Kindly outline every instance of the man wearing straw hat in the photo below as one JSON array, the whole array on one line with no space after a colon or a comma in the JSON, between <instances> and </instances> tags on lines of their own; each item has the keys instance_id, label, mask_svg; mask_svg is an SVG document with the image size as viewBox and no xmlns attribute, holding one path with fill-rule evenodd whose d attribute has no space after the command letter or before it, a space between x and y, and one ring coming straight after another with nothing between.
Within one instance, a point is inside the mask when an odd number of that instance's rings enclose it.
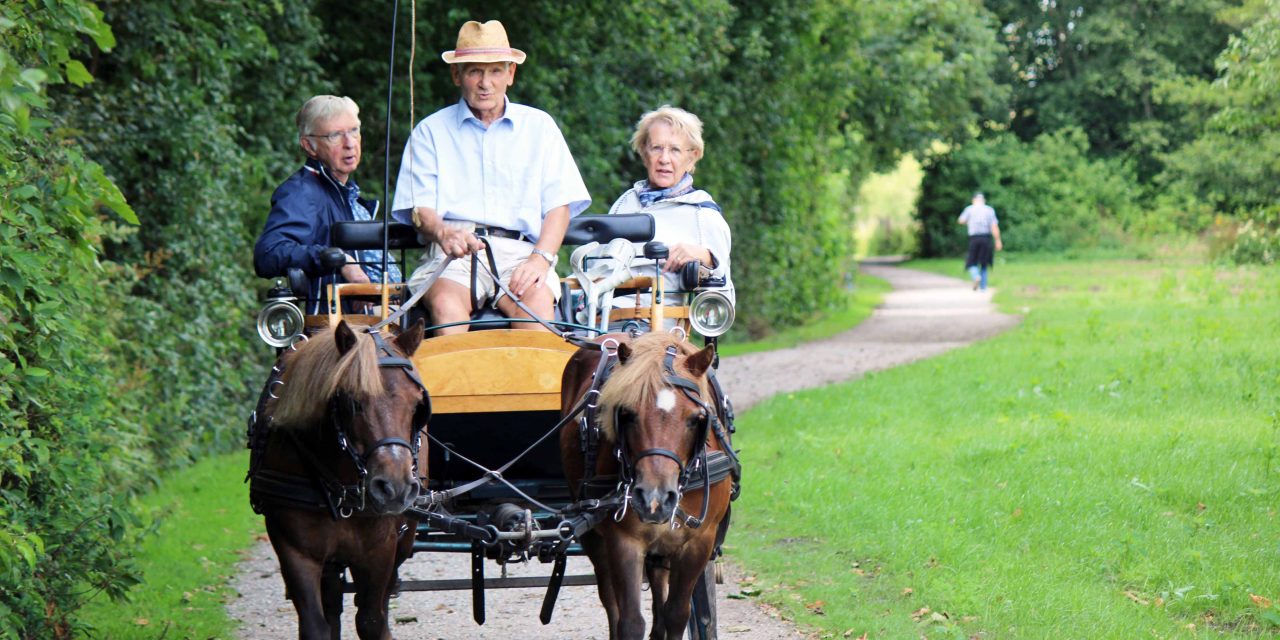
<instances>
[{"instance_id":1,"label":"man wearing straw hat","mask_svg":"<svg viewBox=\"0 0 1280 640\"><path fill-rule=\"evenodd\" d=\"M557 254L570 218L586 210L591 200L559 127L546 112L508 101L506 94L527 54L511 47L502 23L469 21L460 28L456 48L441 55L462 95L460 101L425 118L415 127L402 157L393 208L396 219L413 223L429 246L422 263L407 282L415 293L448 256L456 258L423 297L433 325L467 321L478 305L491 304L508 317L527 317L511 300L501 294L483 268L473 275L473 253L485 267L496 266L496 276L538 316L550 320L560 286L554 269ZM439 329L440 334L466 331L465 325ZM542 328L536 323L517 323L516 328ZM487 239L490 250L486 251L480 237Z\"/></svg>"}]
</instances>

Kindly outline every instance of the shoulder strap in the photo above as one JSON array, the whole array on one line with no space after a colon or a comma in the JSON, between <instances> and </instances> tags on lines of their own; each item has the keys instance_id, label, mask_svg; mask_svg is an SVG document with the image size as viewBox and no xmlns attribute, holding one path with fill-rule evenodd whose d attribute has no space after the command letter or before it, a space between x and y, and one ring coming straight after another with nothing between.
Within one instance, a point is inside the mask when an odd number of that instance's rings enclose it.
<instances>
[{"instance_id":1,"label":"shoulder strap","mask_svg":"<svg viewBox=\"0 0 1280 640\"><path fill-rule=\"evenodd\" d=\"M702 208L711 209L719 213L723 213L721 207L712 200L695 203L697 207Z\"/></svg>"}]
</instances>

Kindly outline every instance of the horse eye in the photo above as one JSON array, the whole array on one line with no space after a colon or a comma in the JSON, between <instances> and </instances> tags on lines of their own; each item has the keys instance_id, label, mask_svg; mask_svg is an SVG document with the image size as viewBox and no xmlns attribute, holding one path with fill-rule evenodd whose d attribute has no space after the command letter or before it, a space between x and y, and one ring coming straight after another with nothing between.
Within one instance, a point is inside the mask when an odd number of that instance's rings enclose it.
<instances>
[{"instance_id":1,"label":"horse eye","mask_svg":"<svg viewBox=\"0 0 1280 640\"><path fill-rule=\"evenodd\" d=\"M635 413L627 409L619 409L617 418L620 423L633 423L636 417Z\"/></svg>"},{"instance_id":2,"label":"horse eye","mask_svg":"<svg viewBox=\"0 0 1280 640\"><path fill-rule=\"evenodd\" d=\"M686 421L688 427L692 429L696 428L706 420L706 412L700 412L700 413L690 416Z\"/></svg>"}]
</instances>

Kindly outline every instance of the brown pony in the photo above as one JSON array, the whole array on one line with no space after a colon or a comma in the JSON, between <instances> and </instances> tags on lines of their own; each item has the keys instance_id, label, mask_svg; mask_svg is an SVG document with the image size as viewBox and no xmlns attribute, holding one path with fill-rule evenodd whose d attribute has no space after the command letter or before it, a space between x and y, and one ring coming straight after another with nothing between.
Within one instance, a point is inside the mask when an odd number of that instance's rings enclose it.
<instances>
[{"instance_id":1,"label":"brown pony","mask_svg":"<svg viewBox=\"0 0 1280 640\"><path fill-rule=\"evenodd\" d=\"M641 582L647 568L653 599L653 640L682 638L690 617L693 589L712 557L721 520L727 516L732 483L723 480L711 485L705 513L703 483L697 482L681 487L682 474L693 464L700 443L709 451L722 450L722 445L705 426L708 410L716 410L706 377L715 357L714 346L699 350L673 335L657 332L632 340L616 333L600 338L617 340L617 362L600 391L600 445L593 474L597 485L620 482L625 489L619 517L609 517L580 540L594 566L600 599L607 613L610 639L639 639L646 631L641 611ZM562 382L562 412L570 412L590 388L601 357L601 350L583 347L569 361ZM582 499L587 468L578 423L572 422L562 429L560 442L566 475L575 499ZM701 525L695 528L680 514L701 516Z\"/></svg>"},{"instance_id":2,"label":"brown pony","mask_svg":"<svg viewBox=\"0 0 1280 640\"><path fill-rule=\"evenodd\" d=\"M349 567L355 587L356 627L361 640L389 639L388 604L399 564L411 553L415 523L401 514L414 503L420 489L416 459L419 434L429 414L428 399L408 359L423 338L421 322L392 340L363 331L354 331L344 321L334 329L319 332L284 357L282 383L271 383L278 398L269 409L272 428L260 459L251 470L251 500L256 511L264 515L267 532L279 560L288 596L298 613L300 639L339 638L342 603L342 572Z\"/></svg>"}]
</instances>

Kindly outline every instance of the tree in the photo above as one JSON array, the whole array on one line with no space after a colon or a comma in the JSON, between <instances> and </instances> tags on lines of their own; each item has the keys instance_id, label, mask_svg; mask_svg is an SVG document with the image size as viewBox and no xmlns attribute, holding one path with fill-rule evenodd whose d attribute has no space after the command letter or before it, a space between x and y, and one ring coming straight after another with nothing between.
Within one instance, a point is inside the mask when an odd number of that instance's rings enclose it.
<instances>
[{"instance_id":1,"label":"tree","mask_svg":"<svg viewBox=\"0 0 1280 640\"><path fill-rule=\"evenodd\" d=\"M1184 111L1181 105L1162 101L1156 89L1161 82L1213 77L1212 58L1225 44L1233 28L1217 18L1226 9L1240 4L1229 0L1144 0L1120 3L1090 0L1023 2L1011 0L992 0L987 4L1000 19L1008 54L1006 66L1000 69L1000 79L1012 87L1010 128L1026 142L1043 133L1075 126L1088 133L1091 153L1107 156L1126 155L1134 160L1139 180L1147 183L1162 167L1160 156L1188 139L1185 128L1178 125Z\"/></svg>"},{"instance_id":2,"label":"tree","mask_svg":"<svg viewBox=\"0 0 1280 640\"><path fill-rule=\"evenodd\" d=\"M1280 258L1280 169L1280 88L1275 79L1280 76L1280 1L1267 0L1255 7L1250 24L1217 56L1218 77L1211 81L1170 82L1163 86L1164 98L1193 114L1184 123L1197 137L1165 157L1167 168L1161 179L1173 190L1196 195L1221 212L1236 215L1239 226L1231 231L1230 254L1239 261L1271 263Z\"/></svg>"}]
</instances>

